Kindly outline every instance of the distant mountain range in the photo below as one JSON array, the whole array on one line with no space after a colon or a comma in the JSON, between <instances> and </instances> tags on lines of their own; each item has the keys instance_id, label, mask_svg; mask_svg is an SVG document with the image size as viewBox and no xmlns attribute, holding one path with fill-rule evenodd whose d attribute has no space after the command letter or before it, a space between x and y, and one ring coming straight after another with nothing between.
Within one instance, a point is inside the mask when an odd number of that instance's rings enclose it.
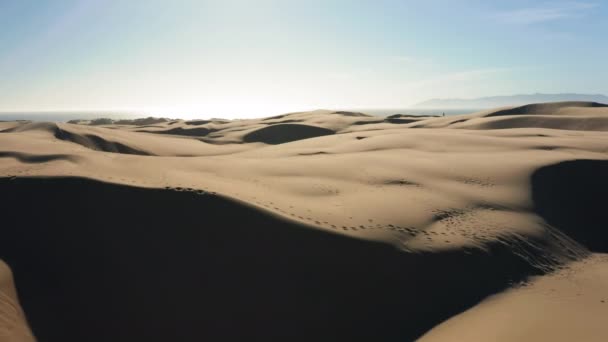
<instances>
[{"instance_id":1,"label":"distant mountain range","mask_svg":"<svg viewBox=\"0 0 608 342\"><path fill-rule=\"evenodd\" d=\"M585 94L566 93L562 94L528 94L505 96L501 96L485 97L473 99L433 99L418 103L411 107L416 108L461 109L480 109L510 106L518 106L533 103L572 101L588 101L593 102L608 103L608 96L597 94L593 95Z\"/></svg>"}]
</instances>

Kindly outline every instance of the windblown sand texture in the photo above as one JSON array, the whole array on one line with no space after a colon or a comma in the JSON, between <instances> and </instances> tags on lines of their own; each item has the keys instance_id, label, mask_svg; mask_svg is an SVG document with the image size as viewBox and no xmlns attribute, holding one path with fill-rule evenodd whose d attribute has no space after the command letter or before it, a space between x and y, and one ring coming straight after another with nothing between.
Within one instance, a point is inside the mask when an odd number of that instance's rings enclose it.
<instances>
[{"instance_id":1,"label":"windblown sand texture","mask_svg":"<svg viewBox=\"0 0 608 342\"><path fill-rule=\"evenodd\" d=\"M2 194L0 257L9 267L0 264L0 341L31 341L28 324L38 341L414 341L608 341L608 237L605 214L608 180L608 105L582 101L530 105L448 117L399 115L383 118L353 112L311 111L253 120L139 120L102 125L31 122L0 122L0 190Z\"/></svg>"}]
</instances>

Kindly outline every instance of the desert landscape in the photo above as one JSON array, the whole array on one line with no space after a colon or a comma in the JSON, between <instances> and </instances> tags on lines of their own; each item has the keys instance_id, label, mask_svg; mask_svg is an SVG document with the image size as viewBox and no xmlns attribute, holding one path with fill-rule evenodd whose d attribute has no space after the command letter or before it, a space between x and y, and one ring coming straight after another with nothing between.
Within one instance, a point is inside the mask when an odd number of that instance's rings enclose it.
<instances>
[{"instance_id":1,"label":"desert landscape","mask_svg":"<svg viewBox=\"0 0 608 342\"><path fill-rule=\"evenodd\" d=\"M254 119L177 120L153 118L133 120L76 120L69 123L21 121L0 122L0 188L3 208L0 235L0 341L357 341L605 341L608 337L608 234L606 230L605 205L608 183L608 105L592 102L559 102L524 105L444 117L400 114L382 117L357 112L321 110Z\"/></svg>"}]
</instances>

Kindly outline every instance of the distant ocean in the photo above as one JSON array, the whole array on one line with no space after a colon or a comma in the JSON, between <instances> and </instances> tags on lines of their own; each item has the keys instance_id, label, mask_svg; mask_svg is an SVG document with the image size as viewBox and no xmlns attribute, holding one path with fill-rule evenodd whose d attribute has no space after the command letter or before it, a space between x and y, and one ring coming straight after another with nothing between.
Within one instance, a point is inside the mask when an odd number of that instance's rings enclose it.
<instances>
[{"instance_id":1,"label":"distant ocean","mask_svg":"<svg viewBox=\"0 0 608 342\"><path fill-rule=\"evenodd\" d=\"M105 112L101 111L97 112L58 112L0 112L0 121L28 120L35 121L68 122L69 120L82 119L86 120L98 118L125 119L131 119L149 116L145 114L141 114L122 112Z\"/></svg>"},{"instance_id":2,"label":"distant ocean","mask_svg":"<svg viewBox=\"0 0 608 342\"><path fill-rule=\"evenodd\" d=\"M98 118L125 119L132 119L153 116L146 113L122 112L90 111L82 112L0 112L0 121L28 120L39 121L66 122L70 120L80 119L87 120ZM345 109L345 110L361 112L382 117L395 114L432 115L454 115L476 112L479 109L430 109L408 108L394 109ZM178 119L179 114L173 114L168 117ZM201 115L196 119L205 119L206 115ZM268 116L277 115L274 113L270 113ZM191 114L186 119L192 119Z\"/></svg>"}]
</instances>

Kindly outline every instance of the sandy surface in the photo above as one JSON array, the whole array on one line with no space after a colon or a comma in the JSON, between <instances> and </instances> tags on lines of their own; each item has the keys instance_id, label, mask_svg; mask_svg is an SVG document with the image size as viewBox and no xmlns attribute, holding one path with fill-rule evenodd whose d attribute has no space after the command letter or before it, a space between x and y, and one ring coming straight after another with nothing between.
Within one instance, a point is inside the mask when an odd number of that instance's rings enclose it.
<instances>
[{"instance_id":1,"label":"sandy surface","mask_svg":"<svg viewBox=\"0 0 608 342\"><path fill-rule=\"evenodd\" d=\"M432 341L489 340L606 340L608 331L597 318L608 316L604 254L608 251L608 236L604 228L603 205L608 186L608 107L599 104L577 102L524 106L449 117L419 117L403 115L381 118L350 112L313 111L254 120L142 121L99 125L0 121L0 181L4 210L0 257L13 269L20 299L35 335L43 341L215 340L272 339L336 341L357 340L407 341L421 337ZM570 335L559 331L571 327Z\"/></svg>"},{"instance_id":2,"label":"sandy surface","mask_svg":"<svg viewBox=\"0 0 608 342\"><path fill-rule=\"evenodd\" d=\"M420 341L449 341L453 340L474 341L604 341L606 337L606 315L608 303L608 257L604 254L598 254L571 264L568 268L549 275L532 278L524 286L508 290L503 293L492 296L478 305L440 325L423 337Z\"/></svg>"}]
</instances>

